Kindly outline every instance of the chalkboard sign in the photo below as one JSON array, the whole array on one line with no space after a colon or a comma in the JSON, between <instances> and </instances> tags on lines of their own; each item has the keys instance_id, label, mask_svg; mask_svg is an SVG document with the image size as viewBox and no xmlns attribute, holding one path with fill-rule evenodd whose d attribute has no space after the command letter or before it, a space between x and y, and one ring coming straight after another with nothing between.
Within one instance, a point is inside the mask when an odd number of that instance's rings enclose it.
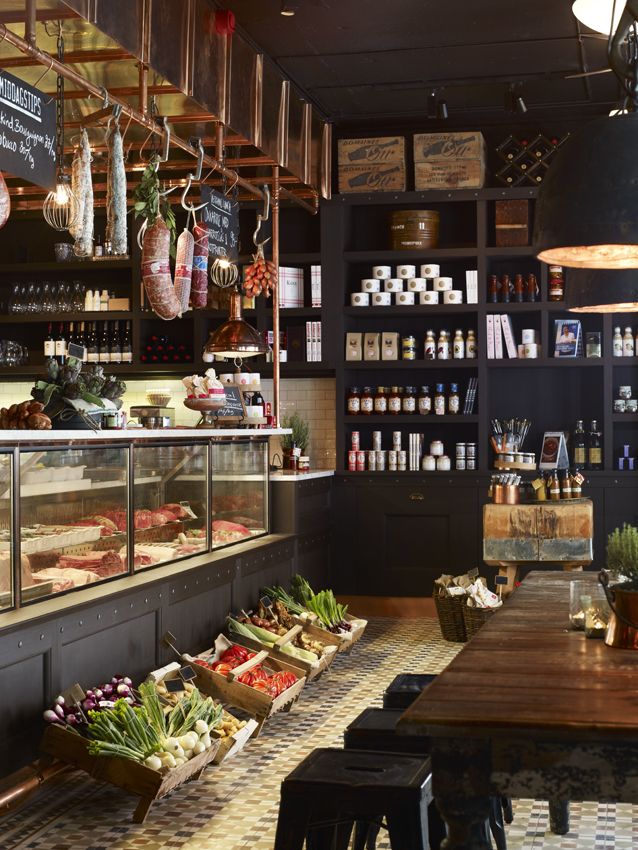
<instances>
[{"instance_id":1,"label":"chalkboard sign","mask_svg":"<svg viewBox=\"0 0 638 850\"><path fill-rule=\"evenodd\" d=\"M226 400L224 407L215 412L215 417L219 419L227 418L229 419L240 418L244 418L246 414L243 398L241 390L238 386L224 385Z\"/></svg>"},{"instance_id":2,"label":"chalkboard sign","mask_svg":"<svg viewBox=\"0 0 638 850\"><path fill-rule=\"evenodd\" d=\"M55 100L48 95L30 86L7 72L0 72L0 170L48 189L54 189L56 181L56 129Z\"/></svg>"},{"instance_id":3,"label":"chalkboard sign","mask_svg":"<svg viewBox=\"0 0 638 850\"><path fill-rule=\"evenodd\" d=\"M200 212L202 222L209 230L209 253L212 258L225 258L233 261L238 259L239 227L239 204L206 185L202 185L201 190L202 202L207 204Z\"/></svg>"}]
</instances>

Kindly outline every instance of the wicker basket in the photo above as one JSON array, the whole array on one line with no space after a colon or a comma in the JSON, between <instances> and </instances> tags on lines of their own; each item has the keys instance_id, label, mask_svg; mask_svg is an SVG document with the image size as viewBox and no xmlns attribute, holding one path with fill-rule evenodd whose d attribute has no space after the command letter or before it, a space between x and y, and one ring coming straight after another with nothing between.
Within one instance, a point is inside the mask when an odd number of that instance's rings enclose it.
<instances>
[{"instance_id":1,"label":"wicker basket","mask_svg":"<svg viewBox=\"0 0 638 850\"><path fill-rule=\"evenodd\" d=\"M482 626L488 621L499 608L483 608L469 607L465 603L462 613L464 621L466 634L468 640L479 631Z\"/></svg>"},{"instance_id":2,"label":"wicker basket","mask_svg":"<svg viewBox=\"0 0 638 850\"><path fill-rule=\"evenodd\" d=\"M466 606L466 596L440 596L435 592L433 595L442 635L445 640L453 642L465 642L467 639L463 610Z\"/></svg>"}]
</instances>

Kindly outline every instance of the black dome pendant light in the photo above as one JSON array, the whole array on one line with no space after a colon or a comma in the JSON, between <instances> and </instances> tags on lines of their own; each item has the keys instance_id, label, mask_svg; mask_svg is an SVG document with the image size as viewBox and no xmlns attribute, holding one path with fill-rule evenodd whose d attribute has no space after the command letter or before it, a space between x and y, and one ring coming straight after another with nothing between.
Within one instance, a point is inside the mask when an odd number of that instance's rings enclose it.
<instances>
[{"instance_id":1,"label":"black dome pendant light","mask_svg":"<svg viewBox=\"0 0 638 850\"><path fill-rule=\"evenodd\" d=\"M570 272L566 283L565 306L569 311L579 313L623 313L638 312L638 269L575 269Z\"/></svg>"},{"instance_id":2,"label":"black dome pendant light","mask_svg":"<svg viewBox=\"0 0 638 850\"><path fill-rule=\"evenodd\" d=\"M560 150L540 187L537 201L533 242L536 255L544 262L568 267L598 269L623 269L638 268L638 123L638 62L636 32L636 21L638 17L638 0L628 0L615 32L610 39L608 53L610 66L621 82L628 98L629 113L597 119L576 133Z\"/></svg>"}]
</instances>

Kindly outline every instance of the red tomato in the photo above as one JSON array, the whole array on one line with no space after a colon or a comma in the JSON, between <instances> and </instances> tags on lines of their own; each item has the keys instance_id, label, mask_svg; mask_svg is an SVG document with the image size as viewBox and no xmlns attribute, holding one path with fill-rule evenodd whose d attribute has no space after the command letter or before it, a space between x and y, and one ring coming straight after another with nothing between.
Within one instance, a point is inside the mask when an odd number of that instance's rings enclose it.
<instances>
[{"instance_id":1,"label":"red tomato","mask_svg":"<svg viewBox=\"0 0 638 850\"><path fill-rule=\"evenodd\" d=\"M238 681L249 686L252 686L254 682L254 677L253 672L249 670L240 675L237 680Z\"/></svg>"},{"instance_id":2,"label":"red tomato","mask_svg":"<svg viewBox=\"0 0 638 850\"><path fill-rule=\"evenodd\" d=\"M252 687L256 690L265 693L274 698L274 697L278 696L277 689L265 681L256 681Z\"/></svg>"},{"instance_id":3,"label":"red tomato","mask_svg":"<svg viewBox=\"0 0 638 850\"><path fill-rule=\"evenodd\" d=\"M228 664L223 662L216 662L213 666L214 671L221 675L225 676L233 669L233 665Z\"/></svg>"}]
</instances>

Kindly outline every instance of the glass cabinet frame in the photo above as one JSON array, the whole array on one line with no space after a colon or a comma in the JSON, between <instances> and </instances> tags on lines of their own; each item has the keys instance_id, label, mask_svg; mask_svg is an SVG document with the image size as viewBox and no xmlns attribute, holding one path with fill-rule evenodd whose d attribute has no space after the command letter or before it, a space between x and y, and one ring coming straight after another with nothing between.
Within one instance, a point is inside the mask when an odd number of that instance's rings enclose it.
<instances>
[{"instance_id":1,"label":"glass cabinet frame","mask_svg":"<svg viewBox=\"0 0 638 850\"><path fill-rule=\"evenodd\" d=\"M3 457L8 457L8 519L0 518L0 538L5 524L9 527L9 577L0 575L0 628L3 613L97 585L101 586L130 575L220 551L269 534L269 436L209 437L186 439L177 437L120 439L109 442L98 440L59 442L51 434L51 442L33 442L0 448L0 484L2 480ZM84 526L81 507L76 517L67 507L75 503L84 506L85 500L98 500L103 492L106 517L97 516L103 536L87 535L85 547L70 545L83 536L59 537L60 542L47 550L60 557L59 564L72 567L84 557L93 564L97 552L117 551L122 559L123 571L110 574L106 571L78 586L68 586L61 581L58 588L38 594L23 592L37 585L23 583L23 548L32 554L35 547L22 542L33 535L39 540L39 527L48 526L47 533L60 534L64 529L51 527L65 525L65 515L68 529ZM92 482L86 487L74 487L75 478L59 488L50 486L49 467L64 466L56 461L66 453L81 452L80 465L96 472L90 461L114 450L121 451L121 462L101 466L101 474L125 490L125 498L120 492L120 504L109 505L109 487L103 479L94 493ZM237 517L252 521L250 529L233 522L232 505L224 514L223 525L243 527L243 532L227 535L221 543L213 539L215 493L227 493L232 489L245 495L236 503L242 507ZM150 534L136 534L136 510L144 514L157 514L152 523L165 516L164 531L157 546L152 538L156 526L149 527ZM215 469L216 457L226 457L238 470L232 474ZM192 460L193 468L184 477L192 486L180 491L180 473ZM140 555L152 550L153 556L164 543L163 557L144 563ZM57 493L60 511L51 510L48 520L46 499ZM157 486L152 477L143 473L154 464L154 451L158 458ZM179 460L173 470L163 463L172 453ZM24 461L30 453L38 458L31 464ZM40 484L37 472L46 473ZM25 467L31 467L31 475L27 478ZM176 511L180 503L185 510Z\"/></svg>"}]
</instances>

